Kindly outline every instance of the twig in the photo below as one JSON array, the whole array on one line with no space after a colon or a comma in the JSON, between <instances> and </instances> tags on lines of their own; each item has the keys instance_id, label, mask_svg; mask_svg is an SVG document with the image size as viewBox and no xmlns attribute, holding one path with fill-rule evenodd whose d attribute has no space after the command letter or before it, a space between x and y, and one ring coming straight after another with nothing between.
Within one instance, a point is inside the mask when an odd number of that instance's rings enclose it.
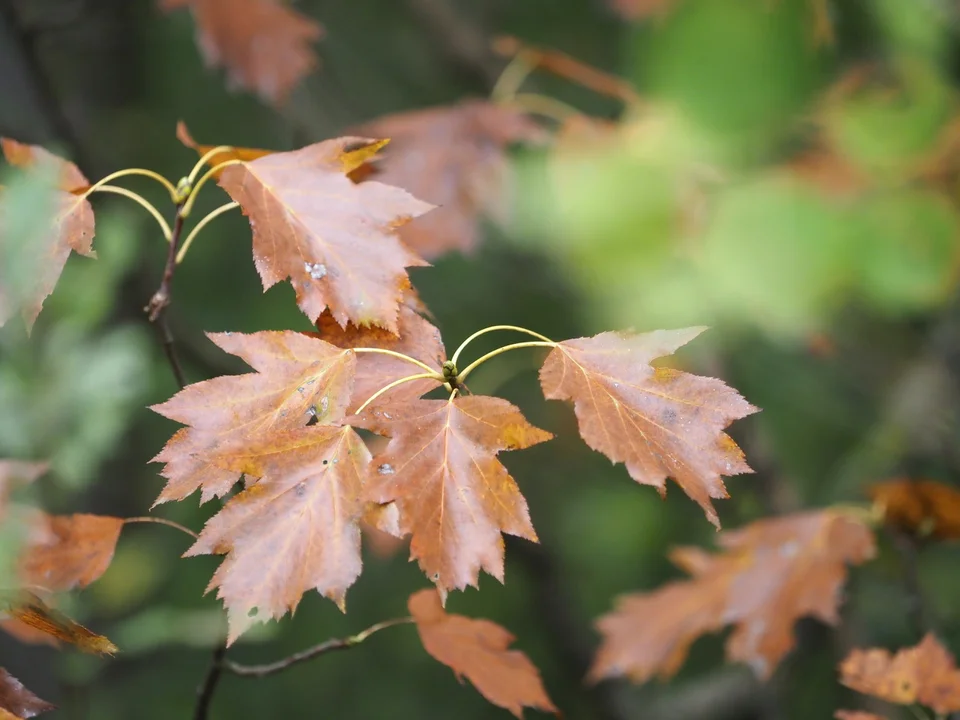
<instances>
[{"instance_id":1,"label":"twig","mask_svg":"<svg viewBox=\"0 0 960 720\"><path fill-rule=\"evenodd\" d=\"M185 377L175 350L173 338L164 311L171 301L171 284L177 266L176 257L184 222L184 217L181 213L183 202L176 206L176 216L168 249L168 255L160 286L151 298L144 311L148 313L148 319L157 326L161 336L161 340L165 354L177 383L182 390L186 385Z\"/></svg>"},{"instance_id":2,"label":"twig","mask_svg":"<svg viewBox=\"0 0 960 720\"><path fill-rule=\"evenodd\" d=\"M204 680L197 692L197 702L192 720L206 720L215 689L225 667L224 660L227 648L225 643L220 645L214 650L208 670Z\"/></svg>"},{"instance_id":3,"label":"twig","mask_svg":"<svg viewBox=\"0 0 960 720\"><path fill-rule=\"evenodd\" d=\"M327 653L351 648L361 643L376 632L390 627L414 622L412 617L403 617L380 622L355 635L344 638L333 638L274 662L260 665L244 665L230 661L223 661L223 668L239 676L259 678L282 671L294 665L314 658Z\"/></svg>"},{"instance_id":4,"label":"twig","mask_svg":"<svg viewBox=\"0 0 960 720\"><path fill-rule=\"evenodd\" d=\"M159 517L139 516L137 517L129 517L124 519L124 524L141 523L148 523L165 525L176 529L191 536L195 539L199 537L197 533L183 525L172 520Z\"/></svg>"}]
</instances>

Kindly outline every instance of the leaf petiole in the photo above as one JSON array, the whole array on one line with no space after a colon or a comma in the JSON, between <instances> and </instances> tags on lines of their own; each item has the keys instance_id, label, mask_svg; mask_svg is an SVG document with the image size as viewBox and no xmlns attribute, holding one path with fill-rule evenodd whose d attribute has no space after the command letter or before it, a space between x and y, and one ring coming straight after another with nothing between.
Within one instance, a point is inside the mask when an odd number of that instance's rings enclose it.
<instances>
[{"instance_id":1,"label":"leaf petiole","mask_svg":"<svg viewBox=\"0 0 960 720\"><path fill-rule=\"evenodd\" d=\"M188 182L192 185L203 167L211 158L220 153L232 152L235 149L231 146L217 146L204 153L192 169L187 178Z\"/></svg>"},{"instance_id":2,"label":"leaf petiole","mask_svg":"<svg viewBox=\"0 0 960 720\"><path fill-rule=\"evenodd\" d=\"M159 225L165 239L169 243L171 239L171 230L167 222L153 204L135 192L126 188L103 184L92 188L85 193L87 195L93 192L100 192L117 194L128 198L139 204L151 214Z\"/></svg>"},{"instance_id":3,"label":"leaf petiole","mask_svg":"<svg viewBox=\"0 0 960 720\"><path fill-rule=\"evenodd\" d=\"M507 101L515 96L526 79L537 67L537 55L528 51L521 50L510 60L498 78L490 94L491 100L497 103Z\"/></svg>"},{"instance_id":4,"label":"leaf petiole","mask_svg":"<svg viewBox=\"0 0 960 720\"><path fill-rule=\"evenodd\" d=\"M504 346L490 352L471 363L458 374L457 379L458 384L462 385L470 373L485 362L501 354L511 350L517 349L539 347L553 348L557 346L557 343L550 341L531 341L527 342L516 343Z\"/></svg>"},{"instance_id":5,"label":"leaf petiole","mask_svg":"<svg viewBox=\"0 0 960 720\"><path fill-rule=\"evenodd\" d=\"M431 379L440 383L444 382L443 376L436 372L420 373L404 377L394 381L388 384L376 392L363 403L354 413L355 415L359 414L374 401L382 395L396 387L411 381L422 379Z\"/></svg>"},{"instance_id":6,"label":"leaf petiole","mask_svg":"<svg viewBox=\"0 0 960 720\"><path fill-rule=\"evenodd\" d=\"M212 211L201 219L188 235L178 252L175 261L178 264L182 262L190 246L200 231L211 221L220 215L234 208L239 207L238 202L229 202Z\"/></svg>"},{"instance_id":7,"label":"leaf petiole","mask_svg":"<svg viewBox=\"0 0 960 720\"><path fill-rule=\"evenodd\" d=\"M123 522L126 524L141 523L148 523L165 525L176 529L196 539L199 537L197 533L183 525L171 520L165 518L145 516L124 518Z\"/></svg>"},{"instance_id":8,"label":"leaf petiole","mask_svg":"<svg viewBox=\"0 0 960 720\"><path fill-rule=\"evenodd\" d=\"M194 204L199 191L206 182L217 173L225 168L233 165L242 164L243 161L236 159L231 159L215 165L209 168L192 187L190 193L189 197L183 205L179 213L181 217L188 217Z\"/></svg>"},{"instance_id":9,"label":"leaf petiole","mask_svg":"<svg viewBox=\"0 0 960 720\"><path fill-rule=\"evenodd\" d=\"M111 173L103 178L84 191L83 195L86 196L99 190L112 180L122 177L133 175L139 175L151 178L163 185L174 202L176 202L176 188L169 180L157 173L148 169L138 168L128 168Z\"/></svg>"},{"instance_id":10,"label":"leaf petiole","mask_svg":"<svg viewBox=\"0 0 960 720\"><path fill-rule=\"evenodd\" d=\"M353 348L353 352L360 353L382 354L393 357L415 364L431 374L433 376L442 377L438 371L421 361L408 355L399 352L381 348Z\"/></svg>"},{"instance_id":11,"label":"leaf petiole","mask_svg":"<svg viewBox=\"0 0 960 720\"><path fill-rule=\"evenodd\" d=\"M500 101L503 106L515 107L528 113L544 116L554 120L561 124L573 117L584 115L581 111L573 106L549 96L533 93L519 93Z\"/></svg>"},{"instance_id":12,"label":"leaf petiole","mask_svg":"<svg viewBox=\"0 0 960 720\"><path fill-rule=\"evenodd\" d=\"M454 353L451 361L455 367L461 354L468 344L477 338L489 332L505 330L523 333L534 337L546 343L554 344L551 339L539 333L522 327L510 325L494 325L482 329L474 333L464 340Z\"/></svg>"}]
</instances>

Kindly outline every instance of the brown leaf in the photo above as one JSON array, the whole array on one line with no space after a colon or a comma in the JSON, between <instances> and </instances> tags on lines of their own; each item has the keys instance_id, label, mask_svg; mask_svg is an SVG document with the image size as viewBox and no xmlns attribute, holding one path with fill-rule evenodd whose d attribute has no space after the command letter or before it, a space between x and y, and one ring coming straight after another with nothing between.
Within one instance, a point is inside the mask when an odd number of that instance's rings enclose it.
<instances>
[{"instance_id":1,"label":"brown leaf","mask_svg":"<svg viewBox=\"0 0 960 720\"><path fill-rule=\"evenodd\" d=\"M436 660L452 669L460 681L465 676L488 701L509 711L518 718L522 718L523 708L528 707L557 715L559 712L547 695L538 670L522 651L507 649L515 637L501 626L488 620L470 618L445 612L436 591L429 589L412 594L408 601L408 608L415 621L424 649Z\"/></svg>"},{"instance_id":2,"label":"brown leaf","mask_svg":"<svg viewBox=\"0 0 960 720\"><path fill-rule=\"evenodd\" d=\"M681 666L692 642L702 634L716 631L728 624L736 625L725 646L728 660L747 662L758 676L766 679L795 643L792 627L800 617L813 616L828 624L836 624L841 588L846 576L845 564L860 564L876 553L872 532L858 520L833 510L820 510L761 520L739 530L719 535L720 554L709 554L697 548L680 548L672 554L673 562L692 575L691 579L672 582L655 591L624 596L618 600L616 610L597 621L604 640L589 675L593 680L624 675L639 683L657 674L668 678Z\"/></svg>"},{"instance_id":3,"label":"brown leaf","mask_svg":"<svg viewBox=\"0 0 960 720\"><path fill-rule=\"evenodd\" d=\"M49 232L45 235L40 246L29 250L26 271L37 274L31 286L32 290L23 301L20 310L29 334L41 310L44 300L53 292L71 251L90 257L96 257L92 245L95 227L93 209L83 192L90 184L74 164L60 158L37 146L26 145L6 138L0 138L0 145L8 162L21 168L29 168L38 163L52 163L58 168L60 179L59 191L55 195L55 207ZM0 285L0 327L14 314L17 301L12 290ZM3 218L0 218L0 238L3 233Z\"/></svg>"},{"instance_id":4,"label":"brown leaf","mask_svg":"<svg viewBox=\"0 0 960 720\"><path fill-rule=\"evenodd\" d=\"M4 668L0 668L0 720L11 718L15 720L25 720L55 709L54 705L42 700L27 689L18 679L13 676Z\"/></svg>"},{"instance_id":5,"label":"brown leaf","mask_svg":"<svg viewBox=\"0 0 960 720\"><path fill-rule=\"evenodd\" d=\"M11 618L0 620L0 628L5 632L20 642L26 644L47 645L58 648L60 647L60 641L54 637L44 632L25 624L18 620Z\"/></svg>"},{"instance_id":6,"label":"brown leaf","mask_svg":"<svg viewBox=\"0 0 960 720\"><path fill-rule=\"evenodd\" d=\"M649 365L653 359L669 355L701 333L704 327L630 335L608 332L592 337L559 342L546 358L539 376L546 399L573 400L581 434L588 445L617 463L624 462L631 477L639 483L655 486L663 497L666 492L665 480L670 476L704 511L708 519L718 528L720 523L710 498L728 498L721 476L752 472L735 442L723 430L733 421L758 410L720 380Z\"/></svg>"},{"instance_id":7,"label":"brown leaf","mask_svg":"<svg viewBox=\"0 0 960 720\"><path fill-rule=\"evenodd\" d=\"M875 484L868 489L868 493L885 524L916 535L931 536L941 540L960 539L960 490L941 483L929 480L894 479Z\"/></svg>"},{"instance_id":8,"label":"brown leaf","mask_svg":"<svg viewBox=\"0 0 960 720\"><path fill-rule=\"evenodd\" d=\"M166 12L190 6L196 23L197 45L208 67L225 67L231 88L241 88L252 91L273 105L283 105L296 84L318 66L318 58L311 45L323 36L323 27L312 19L295 11L279 0L159 0L159 7Z\"/></svg>"},{"instance_id":9,"label":"brown leaf","mask_svg":"<svg viewBox=\"0 0 960 720\"><path fill-rule=\"evenodd\" d=\"M608 0L609 5L622 17L627 20L636 21L644 20L653 17L663 17L672 11L678 0Z\"/></svg>"},{"instance_id":10,"label":"brown leaf","mask_svg":"<svg viewBox=\"0 0 960 720\"><path fill-rule=\"evenodd\" d=\"M387 403L352 419L354 424L392 438L383 452L374 457L365 493L366 499L379 503L395 502L399 512L399 531L411 535L411 557L419 560L420 567L442 592L477 585L480 568L503 582L504 547L501 532L537 541L525 501L512 477L496 458L499 451L522 449L550 439L552 435L529 424L516 407L500 398L473 395L449 400L414 400L401 403Z\"/></svg>"},{"instance_id":11,"label":"brown leaf","mask_svg":"<svg viewBox=\"0 0 960 720\"><path fill-rule=\"evenodd\" d=\"M230 147L230 149L220 151L211 155L206 164L211 167L232 160L251 161L273 153L275 151L260 149L237 147ZM176 138L187 147L196 151L198 156L202 157L217 147L212 145L201 145L195 142L183 121L178 121L176 129ZM222 175L222 169L214 173L213 177L217 179Z\"/></svg>"},{"instance_id":12,"label":"brown leaf","mask_svg":"<svg viewBox=\"0 0 960 720\"><path fill-rule=\"evenodd\" d=\"M98 635L73 620L61 612L49 606L41 599L32 593L21 591L15 595L3 597L3 603L5 610L11 617L32 628L50 635L58 640L74 645L83 652L94 654L108 654L112 655L119 650L106 636Z\"/></svg>"},{"instance_id":13,"label":"brown leaf","mask_svg":"<svg viewBox=\"0 0 960 720\"><path fill-rule=\"evenodd\" d=\"M476 246L480 234L479 221L482 214L503 222L507 208L509 168L505 150L513 143L542 141L545 136L544 129L523 113L482 100L466 100L456 105L388 115L352 129L351 133L359 136L390 138L390 143L371 175L383 182L400 187L438 206L436 210L402 228L399 232L401 239L422 257L431 259L455 249L470 251Z\"/></svg>"},{"instance_id":14,"label":"brown leaf","mask_svg":"<svg viewBox=\"0 0 960 720\"><path fill-rule=\"evenodd\" d=\"M856 711L840 709L840 710L835 711L834 716L835 720L887 720L882 716L872 713L863 711Z\"/></svg>"},{"instance_id":15,"label":"brown leaf","mask_svg":"<svg viewBox=\"0 0 960 720\"><path fill-rule=\"evenodd\" d=\"M78 514L66 516L49 516L43 513L35 513L26 545L20 555L20 573L25 584L41 587L53 592L85 587L100 577L109 568L124 522L121 518L84 514Z\"/></svg>"},{"instance_id":16,"label":"brown leaf","mask_svg":"<svg viewBox=\"0 0 960 720\"><path fill-rule=\"evenodd\" d=\"M398 305L410 284L405 268L427 264L398 241L394 230L434 207L401 189L377 182L353 183L346 174L370 159L383 142L347 137L318 143L296 151L273 154L226 168L218 181L249 217L253 234L253 256L265 290L289 277L301 309L314 323L327 307L342 328L349 322L362 326L377 325L397 333Z\"/></svg>"},{"instance_id":17,"label":"brown leaf","mask_svg":"<svg viewBox=\"0 0 960 720\"><path fill-rule=\"evenodd\" d=\"M227 554L206 590L218 588L218 597L223 599L228 612L229 644L255 622L280 617L295 610L304 592L313 588L345 608L345 592L361 573L360 520L365 507L359 496L371 456L359 436L349 427L316 426L297 429L245 447L242 456L231 466L260 478L258 482L228 501L224 508L207 523L197 541L184 555Z\"/></svg>"},{"instance_id":18,"label":"brown leaf","mask_svg":"<svg viewBox=\"0 0 960 720\"><path fill-rule=\"evenodd\" d=\"M439 373L446 356L439 330L415 310L415 296L410 296L400 307L398 318L398 331L396 335L380 327L358 327L350 322L344 329L336 322L328 309L316 321L317 337L340 348L378 348L406 354L436 368ZM348 413L352 412L381 388L395 380L421 372L421 368L401 359L381 354L361 353L357 357L353 395ZM437 382L429 380L418 380L399 385L381 398L394 402L416 399L437 386Z\"/></svg>"},{"instance_id":19,"label":"brown leaf","mask_svg":"<svg viewBox=\"0 0 960 720\"><path fill-rule=\"evenodd\" d=\"M190 426L179 430L153 460L167 463L162 474L169 480L156 503L183 499L198 489L202 490L202 501L227 494L243 472L255 476L260 460L252 460L249 466L243 463L249 444L264 441L272 435L304 427L313 417L327 424L342 419L351 397L355 362L353 353L297 332L259 332L254 334L226 333L208 335L221 349L244 359L256 372L242 375L221 377L190 385L166 402L151 408L164 416Z\"/></svg>"},{"instance_id":20,"label":"brown leaf","mask_svg":"<svg viewBox=\"0 0 960 720\"><path fill-rule=\"evenodd\" d=\"M901 649L894 655L884 649L853 649L840 665L841 683L861 693L872 695L888 702L906 705L917 703L930 707L940 716L960 709L960 671L956 667L953 656L941 645L932 633L928 633L917 646Z\"/></svg>"}]
</instances>

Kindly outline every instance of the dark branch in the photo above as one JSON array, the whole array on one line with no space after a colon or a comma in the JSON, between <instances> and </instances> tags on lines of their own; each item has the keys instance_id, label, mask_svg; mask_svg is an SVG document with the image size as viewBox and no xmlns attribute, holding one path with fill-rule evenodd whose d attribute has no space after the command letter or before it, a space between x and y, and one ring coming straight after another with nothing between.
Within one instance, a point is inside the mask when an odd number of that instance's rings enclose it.
<instances>
[{"instance_id":1,"label":"dark branch","mask_svg":"<svg viewBox=\"0 0 960 720\"><path fill-rule=\"evenodd\" d=\"M239 676L252 677L262 677L282 671L294 665L314 658L327 653L351 648L365 641L368 637L381 630L394 626L413 622L412 617L403 617L378 623L355 635L344 638L336 638L327 640L312 647L271 663L259 665L244 665L230 661L223 662L223 668Z\"/></svg>"},{"instance_id":2,"label":"dark branch","mask_svg":"<svg viewBox=\"0 0 960 720\"><path fill-rule=\"evenodd\" d=\"M225 643L215 649L206 675L203 682L197 692L197 700L193 720L206 720L215 689L225 667L224 662L226 651Z\"/></svg>"},{"instance_id":3,"label":"dark branch","mask_svg":"<svg viewBox=\"0 0 960 720\"><path fill-rule=\"evenodd\" d=\"M918 642L929 632L936 632L935 623L924 595L919 575L919 554L921 543L920 539L899 530L892 530L890 533L899 558L903 575L903 585L906 598L907 610L906 614L910 627Z\"/></svg>"},{"instance_id":4,"label":"dark branch","mask_svg":"<svg viewBox=\"0 0 960 720\"><path fill-rule=\"evenodd\" d=\"M151 298L144 311L148 313L148 319L156 325L161 335L161 340L164 351L176 381L181 389L186 386L185 377L177 355L172 334L165 313L166 308L170 305L172 296L172 282L176 268L176 257L182 233L184 218L181 212L184 203L182 202L176 206L176 216L168 249L168 254L160 286Z\"/></svg>"}]
</instances>

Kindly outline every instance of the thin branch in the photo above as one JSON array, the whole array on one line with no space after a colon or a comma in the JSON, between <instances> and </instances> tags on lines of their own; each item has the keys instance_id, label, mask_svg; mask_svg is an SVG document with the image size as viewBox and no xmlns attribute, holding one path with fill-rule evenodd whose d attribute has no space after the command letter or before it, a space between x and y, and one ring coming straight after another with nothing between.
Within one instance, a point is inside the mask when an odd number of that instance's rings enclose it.
<instances>
[{"instance_id":1,"label":"thin branch","mask_svg":"<svg viewBox=\"0 0 960 720\"><path fill-rule=\"evenodd\" d=\"M196 539L199 537L197 533L183 525L171 520L165 518L145 516L124 518L124 524L142 523L148 523L165 525L176 529Z\"/></svg>"},{"instance_id":2,"label":"thin branch","mask_svg":"<svg viewBox=\"0 0 960 720\"><path fill-rule=\"evenodd\" d=\"M182 390L186 385L185 377L175 350L173 338L164 311L171 301L171 285L176 267L176 257L185 218L181 212L183 204L178 204L176 210L176 217L171 235L171 240L168 246L168 255L160 286L151 298L144 310L148 315L149 320L157 326L161 336L161 340L165 354L177 383Z\"/></svg>"},{"instance_id":3,"label":"thin branch","mask_svg":"<svg viewBox=\"0 0 960 720\"><path fill-rule=\"evenodd\" d=\"M360 644L375 633L387 628L399 625L413 623L413 617L403 617L380 622L352 636L344 638L333 638L277 661L260 665L244 665L230 661L223 662L223 668L239 676L252 677L262 677L280 672L294 665L333 651L348 649Z\"/></svg>"},{"instance_id":4,"label":"thin branch","mask_svg":"<svg viewBox=\"0 0 960 720\"><path fill-rule=\"evenodd\" d=\"M203 682L199 687L197 693L197 702L192 720L206 720L215 689L225 667L224 660L227 648L225 643L220 645L214 650L207 673Z\"/></svg>"}]
</instances>

